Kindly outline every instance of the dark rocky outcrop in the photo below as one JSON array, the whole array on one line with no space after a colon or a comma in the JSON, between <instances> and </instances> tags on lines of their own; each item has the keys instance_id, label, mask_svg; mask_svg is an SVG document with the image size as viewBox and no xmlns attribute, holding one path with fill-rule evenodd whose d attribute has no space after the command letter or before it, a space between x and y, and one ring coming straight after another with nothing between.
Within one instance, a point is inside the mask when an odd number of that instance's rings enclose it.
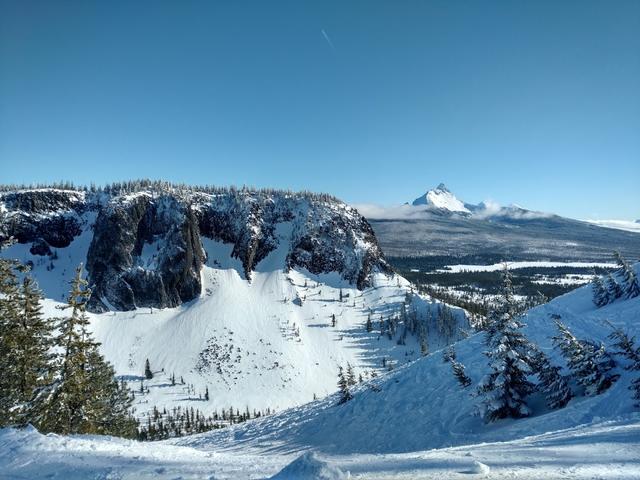
<instances>
[{"instance_id":1,"label":"dark rocky outcrop","mask_svg":"<svg viewBox=\"0 0 640 480\"><path fill-rule=\"evenodd\" d=\"M109 304L118 309L128 310L138 307L165 307L176 306L197 296L201 291L200 271L204 258L196 217L187 205L170 196L153 197L145 195L139 195L129 201L123 202L116 198L101 209L94 226L94 235L87 256L87 269L91 283L95 286L91 304L94 310L103 310ZM144 264L141 259L145 245L155 244L158 254L152 265Z\"/></svg>"},{"instance_id":2,"label":"dark rocky outcrop","mask_svg":"<svg viewBox=\"0 0 640 480\"><path fill-rule=\"evenodd\" d=\"M207 259L202 244L202 236L233 246L231 255L242 262L245 278L249 281L258 264L278 247L286 247L286 259L279 269L303 268L314 274L337 272L361 289L369 285L372 273L389 271L369 223L354 209L328 196L285 192L218 189L214 192L166 189L141 190L134 193L40 190L0 193L0 240L13 236L19 243L31 243L32 255L51 255L51 248L66 248L82 231L83 225L93 221L92 239L87 253L86 266L93 293L90 306L95 312L110 309L129 310L138 307L172 307L196 298L202 290L200 271Z\"/></svg>"}]
</instances>

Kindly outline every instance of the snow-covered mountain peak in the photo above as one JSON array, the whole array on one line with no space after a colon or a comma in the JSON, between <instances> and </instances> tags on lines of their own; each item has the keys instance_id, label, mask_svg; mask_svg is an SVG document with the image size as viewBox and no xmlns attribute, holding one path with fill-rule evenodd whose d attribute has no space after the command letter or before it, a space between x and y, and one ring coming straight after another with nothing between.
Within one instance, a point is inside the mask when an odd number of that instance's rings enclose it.
<instances>
[{"instance_id":1,"label":"snow-covered mountain peak","mask_svg":"<svg viewBox=\"0 0 640 480\"><path fill-rule=\"evenodd\" d=\"M414 200L412 204L415 206L422 205L427 205L434 208L459 213L471 213L469 209L466 208L464 203L457 198L445 185L444 183L440 183L436 188L428 191L423 195Z\"/></svg>"}]
</instances>

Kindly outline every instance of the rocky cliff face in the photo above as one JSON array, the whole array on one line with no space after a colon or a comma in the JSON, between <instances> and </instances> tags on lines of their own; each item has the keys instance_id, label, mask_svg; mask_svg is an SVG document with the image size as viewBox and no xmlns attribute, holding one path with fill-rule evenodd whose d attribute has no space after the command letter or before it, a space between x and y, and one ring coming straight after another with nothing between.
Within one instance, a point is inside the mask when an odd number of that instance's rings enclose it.
<instances>
[{"instance_id":1,"label":"rocky cliff face","mask_svg":"<svg viewBox=\"0 0 640 480\"><path fill-rule=\"evenodd\" d=\"M86 266L93 291L91 307L95 312L109 309L130 310L139 307L172 307L195 298L201 293L200 271L207 258L202 243L204 237L232 246L231 255L242 262L245 278L250 282L252 273L262 260L278 248L287 251L284 263L276 268L303 268L314 274L334 272L361 288L368 287L372 273L389 271L369 223L353 208L324 195L226 189L204 191L168 188L139 189L135 193L44 189L0 193L0 241L13 237L20 243L31 245L31 255L51 256L53 250L69 247L82 230L83 222L92 221L92 238L86 256ZM287 224L287 238L277 235L277 226Z\"/></svg>"}]
</instances>

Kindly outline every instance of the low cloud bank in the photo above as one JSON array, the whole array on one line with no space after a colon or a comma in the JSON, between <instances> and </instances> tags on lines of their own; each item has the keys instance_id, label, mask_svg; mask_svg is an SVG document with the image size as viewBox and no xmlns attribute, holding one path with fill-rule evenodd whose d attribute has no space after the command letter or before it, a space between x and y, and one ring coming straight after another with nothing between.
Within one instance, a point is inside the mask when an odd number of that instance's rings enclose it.
<instances>
[{"instance_id":1,"label":"low cloud bank","mask_svg":"<svg viewBox=\"0 0 640 480\"><path fill-rule=\"evenodd\" d=\"M389 206L384 206L373 204L354 204L353 206L365 217L372 220L405 220L412 219L417 220L430 218L437 210L428 205L412 205L408 204ZM478 219L486 219L494 217L499 217L517 219L529 219L548 218L554 216L551 214L527 210L517 206L502 207L500 204L492 200L486 200L477 206L471 214L471 218ZM451 215L461 215L453 211Z\"/></svg>"}]
</instances>

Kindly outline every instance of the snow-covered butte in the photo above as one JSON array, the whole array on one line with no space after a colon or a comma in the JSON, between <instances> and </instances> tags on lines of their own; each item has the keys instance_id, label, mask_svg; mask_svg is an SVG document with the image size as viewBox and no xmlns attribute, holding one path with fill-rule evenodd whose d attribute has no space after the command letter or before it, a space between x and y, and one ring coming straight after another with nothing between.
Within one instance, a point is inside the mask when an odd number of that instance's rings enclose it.
<instances>
[{"instance_id":1,"label":"snow-covered butte","mask_svg":"<svg viewBox=\"0 0 640 480\"><path fill-rule=\"evenodd\" d=\"M94 294L100 302L90 315L93 334L101 344L101 351L136 393L135 407L140 418L156 408L193 407L207 415L223 409L280 410L335 392L338 367L350 363L364 379L419 358L421 349L415 334L399 341L403 326L391 337L380 334L380 319L400 318L404 311L413 315L428 328L428 347L436 350L461 337L459 329L469 328L463 310L451 309L457 325L444 333L436 318L441 305L416 294L406 280L389 272L366 221L355 210L331 198L318 195L239 191L162 193L150 191L114 194L82 192L55 192L54 203L44 189L33 195L28 191L0 196L10 214L0 224L12 230L20 242L0 251L1 255L31 265L31 271L45 295L45 310L51 317L60 315L56 308L65 298L76 265L86 261ZM146 358L155 374L149 382L142 377ZM58 226L72 226L73 236L62 236ZM368 332L365 325L369 317L376 329ZM207 388L211 400L202 399ZM145 393L137 392L143 382Z\"/></svg>"},{"instance_id":2,"label":"snow-covered butte","mask_svg":"<svg viewBox=\"0 0 640 480\"><path fill-rule=\"evenodd\" d=\"M240 262L242 276L250 281L258 264L277 249L280 253L277 267L286 271L300 267L314 274L334 273L359 288L370 286L374 274L390 272L369 223L353 208L328 195L267 190L232 189L148 188L139 187L135 189L107 189L98 191L42 189L30 189L0 193L0 243L13 236L22 245L27 245L30 253L55 265L56 250L66 248L83 236L83 243L89 242L83 257L93 291L91 307L93 311L130 310L141 307L174 307L194 299L202 293L201 269L208 260L203 244L210 240L229 246L228 255Z\"/></svg>"}]
</instances>

